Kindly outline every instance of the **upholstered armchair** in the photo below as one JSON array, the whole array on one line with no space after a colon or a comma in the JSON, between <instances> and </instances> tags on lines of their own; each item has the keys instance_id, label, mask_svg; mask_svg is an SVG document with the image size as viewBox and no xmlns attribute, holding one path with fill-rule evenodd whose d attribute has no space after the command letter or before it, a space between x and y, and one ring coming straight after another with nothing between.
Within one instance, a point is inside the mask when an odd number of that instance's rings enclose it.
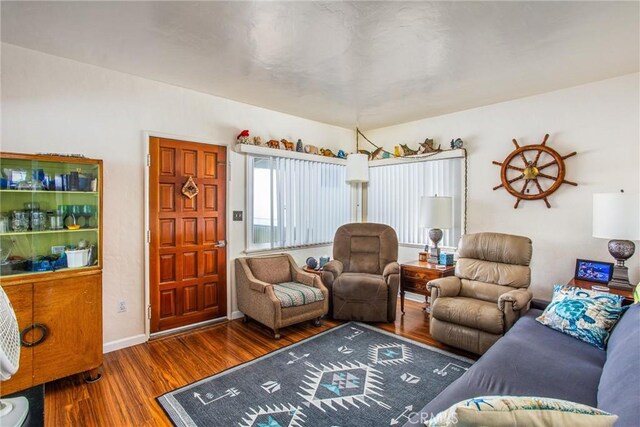
<instances>
[{"instance_id":1,"label":"upholstered armchair","mask_svg":"<svg viewBox=\"0 0 640 427\"><path fill-rule=\"evenodd\" d=\"M333 245L333 260L323 266L322 280L328 290L332 302L330 311L334 319L373 322L395 322L399 283L398 244L396 232L388 225L372 223L353 223L340 226L336 232Z\"/></svg>"},{"instance_id":2,"label":"upholstered armchair","mask_svg":"<svg viewBox=\"0 0 640 427\"><path fill-rule=\"evenodd\" d=\"M238 309L245 314L245 323L251 318L273 329L275 340L280 338L279 328L313 319L316 326L320 325L321 317L328 313L328 292L318 275L305 272L296 264L291 256L287 254L270 255L270 256L236 258L235 263L235 269Z\"/></svg>"},{"instance_id":3,"label":"upholstered armchair","mask_svg":"<svg viewBox=\"0 0 640 427\"><path fill-rule=\"evenodd\" d=\"M532 244L529 238L511 235L494 233L476 233L462 236L458 248L458 259L454 276L431 280L427 286L431 293L431 308L430 333L437 341L478 354L483 354L524 314L528 311L532 295L527 289L530 285L531 273L529 266L532 254Z\"/></svg>"}]
</instances>

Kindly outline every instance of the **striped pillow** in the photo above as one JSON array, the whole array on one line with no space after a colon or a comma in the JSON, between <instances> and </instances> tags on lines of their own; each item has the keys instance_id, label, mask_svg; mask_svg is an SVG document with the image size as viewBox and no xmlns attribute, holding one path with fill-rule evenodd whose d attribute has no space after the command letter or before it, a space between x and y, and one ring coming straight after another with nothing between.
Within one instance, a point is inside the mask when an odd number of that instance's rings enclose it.
<instances>
[{"instance_id":1,"label":"striped pillow","mask_svg":"<svg viewBox=\"0 0 640 427\"><path fill-rule=\"evenodd\" d=\"M317 301L321 301L325 298L320 289L294 282L286 282L273 285L275 296L279 299L281 307L283 308L306 305Z\"/></svg>"}]
</instances>

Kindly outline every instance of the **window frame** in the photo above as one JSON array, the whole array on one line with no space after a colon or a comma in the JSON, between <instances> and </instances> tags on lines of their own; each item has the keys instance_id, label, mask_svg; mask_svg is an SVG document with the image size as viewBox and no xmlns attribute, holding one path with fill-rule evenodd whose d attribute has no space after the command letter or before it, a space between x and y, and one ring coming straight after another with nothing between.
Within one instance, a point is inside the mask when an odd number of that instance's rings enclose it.
<instances>
[{"instance_id":1,"label":"window frame","mask_svg":"<svg viewBox=\"0 0 640 427\"><path fill-rule=\"evenodd\" d=\"M342 159L326 158L305 154L292 152L286 152L281 155L258 152L254 150L246 150L246 186L246 232L245 253L283 251L313 247L327 246L333 244L333 238L326 241L313 243L293 245L285 243L285 239L277 235L279 227L274 225L274 215L278 209L277 204L284 202L281 192L282 186L274 185L275 175L285 173L272 164L279 159L290 159L316 163L346 167L346 161ZM254 172L253 161L258 158L270 159L270 187L272 192L276 191L279 202L273 204L273 197L270 198L270 231L271 235L270 242L263 244L253 244L254 232L254 185ZM350 222L351 218L351 190L349 184L344 181L346 195L348 199L345 203L345 223ZM285 216L280 221L286 221ZM281 211L285 212L286 207Z\"/></svg>"}]
</instances>

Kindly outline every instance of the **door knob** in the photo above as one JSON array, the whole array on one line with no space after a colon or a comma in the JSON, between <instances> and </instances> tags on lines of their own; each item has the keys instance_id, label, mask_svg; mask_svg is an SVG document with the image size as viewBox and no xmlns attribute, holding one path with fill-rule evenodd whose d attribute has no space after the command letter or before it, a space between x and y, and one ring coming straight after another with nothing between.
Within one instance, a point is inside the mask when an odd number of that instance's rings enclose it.
<instances>
[{"instance_id":1,"label":"door knob","mask_svg":"<svg viewBox=\"0 0 640 427\"><path fill-rule=\"evenodd\" d=\"M222 248L226 247L226 241L224 240L220 240L213 246L217 248Z\"/></svg>"}]
</instances>

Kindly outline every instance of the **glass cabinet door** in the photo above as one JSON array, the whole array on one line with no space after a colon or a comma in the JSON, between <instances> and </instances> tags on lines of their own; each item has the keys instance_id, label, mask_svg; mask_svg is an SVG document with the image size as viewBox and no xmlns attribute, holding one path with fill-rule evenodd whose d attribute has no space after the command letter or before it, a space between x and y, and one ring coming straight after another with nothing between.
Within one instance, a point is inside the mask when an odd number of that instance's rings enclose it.
<instances>
[{"instance_id":1,"label":"glass cabinet door","mask_svg":"<svg viewBox=\"0 0 640 427\"><path fill-rule=\"evenodd\" d=\"M101 200L100 196L101 180L101 161L81 158L70 158L54 156L32 156L1 153L0 161L0 277L84 268L99 267Z\"/></svg>"}]
</instances>

